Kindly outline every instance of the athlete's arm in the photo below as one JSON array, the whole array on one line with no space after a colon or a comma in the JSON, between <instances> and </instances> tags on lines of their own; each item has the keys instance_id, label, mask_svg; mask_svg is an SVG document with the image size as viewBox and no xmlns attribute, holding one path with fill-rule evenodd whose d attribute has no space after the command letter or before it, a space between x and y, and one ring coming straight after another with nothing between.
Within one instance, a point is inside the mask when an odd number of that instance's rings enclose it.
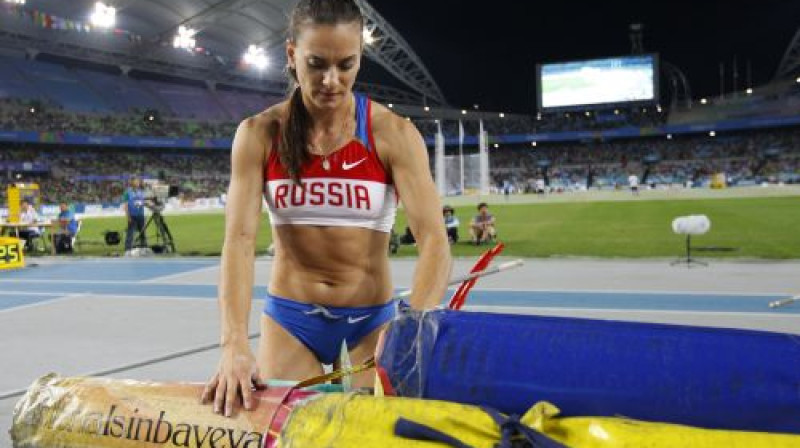
<instances>
[{"instance_id":1,"label":"athlete's arm","mask_svg":"<svg viewBox=\"0 0 800 448\"><path fill-rule=\"evenodd\" d=\"M413 280L412 294L409 300L411 307L418 309L433 308L439 304L443 297L452 267L449 244L441 213L442 208L439 196L429 170L427 150L420 134L413 124L393 114L386 112L383 118L381 137L376 141L376 146L385 145L385 154L391 171L392 177L407 215L409 225L416 239L419 256Z\"/></svg>"},{"instance_id":2,"label":"athlete's arm","mask_svg":"<svg viewBox=\"0 0 800 448\"><path fill-rule=\"evenodd\" d=\"M259 118L250 117L239 125L233 142L231 179L227 196L225 236L221 259L221 272L218 291L221 320L221 336L222 354L216 374L208 382L202 396L203 403L214 400L214 411L228 416L232 414L238 394L242 394L245 409L252 409L251 389L258 380L257 364L249 344L248 327L254 279L254 262L256 247L256 239L260 218L266 131Z\"/></svg>"}]
</instances>

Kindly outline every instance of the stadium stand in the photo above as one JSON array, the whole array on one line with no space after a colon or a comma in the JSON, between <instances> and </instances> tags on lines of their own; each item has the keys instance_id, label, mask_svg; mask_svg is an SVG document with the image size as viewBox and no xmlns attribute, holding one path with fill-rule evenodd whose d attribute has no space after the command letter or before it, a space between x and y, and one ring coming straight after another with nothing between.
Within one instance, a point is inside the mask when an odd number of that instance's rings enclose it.
<instances>
[{"instance_id":1,"label":"stadium stand","mask_svg":"<svg viewBox=\"0 0 800 448\"><path fill-rule=\"evenodd\" d=\"M800 183L800 128L787 128L774 130L737 133L722 137L698 135L673 139L647 138L602 142L551 144L534 148L527 146L508 147L491 153L493 182L499 187L504 180L512 182L518 191L532 191L536 179L545 177L551 189L559 191L592 188L618 188L627 184L629 174L637 174L644 183L656 187L685 186L708 186L714 173L724 173L730 186L759 184L764 182L777 183Z\"/></svg>"},{"instance_id":2,"label":"stadium stand","mask_svg":"<svg viewBox=\"0 0 800 448\"><path fill-rule=\"evenodd\" d=\"M25 131L39 133L67 133L92 136L158 137L200 139L231 139L239 120L281 100L281 93L244 91L224 86L208 87L195 82L178 83L165 80L142 79L0 55L0 131ZM496 191L507 182L518 192L532 191L536 179L544 178L552 191L621 187L630 174L637 174L647 186L707 186L714 174L725 173L729 185L750 185L765 182L800 183L800 130L794 127L773 130L739 131L710 139L706 134L684 135L668 140L662 137L644 137L599 141L595 138L559 143L543 143L532 149L530 145L506 145L491 152L491 172ZM228 151L217 149L160 149L8 143L0 146L0 170L15 176L14 168L27 164L36 168L23 172L25 178L41 183L45 202L117 203L127 177L141 175L179 186L186 197L217 197L225 192L229 170ZM732 98L707 106L668 114L659 107L633 107L589 111L548 113L532 116L516 115L483 119L484 126L492 136L588 131L627 128L635 131L675 123L700 123L756 116L790 116L800 111L800 87L793 83L766 88L757 94ZM413 120L425 137L433 136L439 125L431 117ZM451 119L440 123L447 138L458 138L459 122ZM465 119L462 124L468 136L478 134L479 123L474 119Z\"/></svg>"}]
</instances>

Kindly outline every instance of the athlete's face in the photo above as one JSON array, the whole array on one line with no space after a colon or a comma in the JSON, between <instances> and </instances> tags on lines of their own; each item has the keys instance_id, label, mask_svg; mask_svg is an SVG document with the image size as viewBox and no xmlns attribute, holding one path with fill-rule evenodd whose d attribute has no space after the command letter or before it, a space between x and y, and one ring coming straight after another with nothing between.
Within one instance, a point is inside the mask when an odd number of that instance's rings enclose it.
<instances>
[{"instance_id":1,"label":"athlete's face","mask_svg":"<svg viewBox=\"0 0 800 448\"><path fill-rule=\"evenodd\" d=\"M333 25L307 25L302 28L296 40L287 42L287 55L290 68L294 68L304 97L315 106L322 109L334 109L342 105L352 90L360 64L362 49L362 30L358 22Z\"/></svg>"}]
</instances>

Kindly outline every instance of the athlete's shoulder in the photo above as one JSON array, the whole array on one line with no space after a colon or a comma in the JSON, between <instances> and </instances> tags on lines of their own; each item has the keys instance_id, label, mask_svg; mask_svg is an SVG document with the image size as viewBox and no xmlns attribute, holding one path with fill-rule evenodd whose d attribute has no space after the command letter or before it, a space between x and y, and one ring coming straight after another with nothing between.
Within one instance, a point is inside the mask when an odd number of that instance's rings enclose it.
<instances>
[{"instance_id":1,"label":"athlete's shoulder","mask_svg":"<svg viewBox=\"0 0 800 448\"><path fill-rule=\"evenodd\" d=\"M255 133L260 136L270 139L276 135L279 129L285 113L287 101L283 101L274 105L255 115L245 118L240 124L240 129L248 130Z\"/></svg>"},{"instance_id":2,"label":"athlete's shoulder","mask_svg":"<svg viewBox=\"0 0 800 448\"><path fill-rule=\"evenodd\" d=\"M376 139L389 140L405 139L419 135L419 132L412 122L400 116L387 107L379 103L372 101L371 114L372 132Z\"/></svg>"},{"instance_id":3,"label":"athlete's shoulder","mask_svg":"<svg viewBox=\"0 0 800 448\"><path fill-rule=\"evenodd\" d=\"M234 139L234 153L237 147L242 151L252 154L253 157L264 157L268 156L275 138L278 134L283 115L285 108L285 101L272 106L257 114L247 117L241 121L236 131L236 135Z\"/></svg>"}]
</instances>

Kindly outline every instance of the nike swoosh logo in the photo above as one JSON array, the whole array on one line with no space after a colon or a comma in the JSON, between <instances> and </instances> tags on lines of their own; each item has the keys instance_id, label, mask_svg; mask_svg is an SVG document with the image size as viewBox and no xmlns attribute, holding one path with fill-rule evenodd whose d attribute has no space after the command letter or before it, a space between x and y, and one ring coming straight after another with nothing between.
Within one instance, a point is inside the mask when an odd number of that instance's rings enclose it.
<instances>
[{"instance_id":1,"label":"nike swoosh logo","mask_svg":"<svg viewBox=\"0 0 800 448\"><path fill-rule=\"evenodd\" d=\"M370 317L372 315L370 314L369 314L357 317L348 316L347 320L348 324L354 324L362 321Z\"/></svg>"},{"instance_id":2,"label":"nike swoosh logo","mask_svg":"<svg viewBox=\"0 0 800 448\"><path fill-rule=\"evenodd\" d=\"M346 161L342 163L342 169L346 171L354 168L359 165L366 160L366 157L365 157L354 163L350 164L346 162Z\"/></svg>"},{"instance_id":3,"label":"nike swoosh logo","mask_svg":"<svg viewBox=\"0 0 800 448\"><path fill-rule=\"evenodd\" d=\"M314 305L314 309L310 310L304 312L305 315L314 315L321 314L325 318L332 320L337 320L344 317L340 315L336 315L332 313L326 308L318 305Z\"/></svg>"}]
</instances>

